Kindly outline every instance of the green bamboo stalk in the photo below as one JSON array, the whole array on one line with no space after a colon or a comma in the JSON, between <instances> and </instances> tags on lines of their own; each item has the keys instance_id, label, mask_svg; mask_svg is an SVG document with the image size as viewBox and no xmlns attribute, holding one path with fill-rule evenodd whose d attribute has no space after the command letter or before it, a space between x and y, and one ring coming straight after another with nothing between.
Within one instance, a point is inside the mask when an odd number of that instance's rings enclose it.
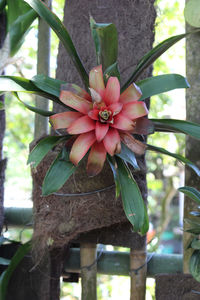
<instances>
[{"instance_id":1,"label":"green bamboo stalk","mask_svg":"<svg viewBox=\"0 0 200 300\"><path fill-rule=\"evenodd\" d=\"M38 35L38 41L37 62L37 74L43 74L49 76L50 74L50 28L46 22L43 19L39 18ZM44 134L48 134L49 130L48 122L48 118L42 116L36 113L35 118L35 126L34 137L37 138ZM43 98L44 97L36 96L35 100L37 108L44 110L48 110L49 104L47 99ZM44 0L43 2L49 6L50 8L51 6L51 0Z\"/></svg>"},{"instance_id":2,"label":"green bamboo stalk","mask_svg":"<svg viewBox=\"0 0 200 300\"><path fill-rule=\"evenodd\" d=\"M81 300L96 300L97 298L97 283L96 276L97 272L96 255L96 245L94 244L87 243L83 243L81 244L80 253L81 273L81 283L82 287Z\"/></svg>"}]
</instances>

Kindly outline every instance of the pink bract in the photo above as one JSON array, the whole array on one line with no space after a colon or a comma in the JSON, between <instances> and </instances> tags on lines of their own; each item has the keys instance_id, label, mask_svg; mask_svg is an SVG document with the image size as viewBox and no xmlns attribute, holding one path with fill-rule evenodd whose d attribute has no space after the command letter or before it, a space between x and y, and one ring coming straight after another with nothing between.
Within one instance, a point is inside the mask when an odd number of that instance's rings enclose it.
<instances>
[{"instance_id":1,"label":"pink bract","mask_svg":"<svg viewBox=\"0 0 200 300\"><path fill-rule=\"evenodd\" d=\"M120 96L120 84L117 77L110 77L105 87L101 65L91 69L89 76L89 86L90 94L75 85L69 85L69 90L63 90L60 95L60 100L69 107L76 111L69 111L56 114L50 117L50 122L55 129L66 129L69 134L77 136L71 148L70 157L71 162L77 165L91 147L91 149L88 157L87 170L89 176L97 175L102 169L108 152L111 156L121 152L121 141L134 152L141 155L145 150L145 145L133 137L130 133L140 133L140 128L139 124L145 124L142 120L148 114L148 110L144 101L139 101L142 94L139 88L135 84L131 84ZM141 131L146 131L143 127Z\"/></svg>"}]
</instances>

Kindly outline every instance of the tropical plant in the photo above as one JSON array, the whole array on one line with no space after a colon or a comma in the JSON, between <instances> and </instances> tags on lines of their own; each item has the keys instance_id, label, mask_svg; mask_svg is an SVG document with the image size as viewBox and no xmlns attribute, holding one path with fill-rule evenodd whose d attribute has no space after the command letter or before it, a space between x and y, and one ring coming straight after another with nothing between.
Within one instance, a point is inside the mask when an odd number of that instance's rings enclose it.
<instances>
[{"instance_id":1,"label":"tropical plant","mask_svg":"<svg viewBox=\"0 0 200 300\"><path fill-rule=\"evenodd\" d=\"M122 87L120 87L120 73L117 62L117 52L118 44L116 28L114 24L97 24L92 17L90 21L92 34L95 45L97 60L96 65L88 75L67 30L58 18L39 0L25 0L50 26L60 39L81 77L85 86L85 90L74 84L70 84L42 75L36 76L30 80L12 76L0 76L0 91L11 91L22 103L17 92L26 92L40 95L61 105L64 112L57 114L53 111L45 111L24 103L27 108L49 118L52 125L56 131L62 128L67 129L65 134L47 137L41 140L30 153L28 161L36 167L51 149L56 145L64 142L62 149L46 173L42 188L43 196L49 195L61 188L78 166L79 162L91 147L87 168L89 175L95 175L101 171L106 157L109 162L114 175L117 196L121 193L125 214L133 226L133 230L145 234L148 230L148 218L145 206L139 188L130 171L129 164L136 170L139 169L135 154L143 154L146 149L171 156L191 167L199 175L200 171L193 162L178 154L172 153L163 148L146 144L143 136L157 131L176 132L187 134L200 140L200 125L180 120L164 119L147 119L148 112L145 101L148 97L178 88L188 88L189 84L183 76L176 74L168 74L148 78L138 82L139 75L167 50L177 42L190 33L186 33L171 37L162 42L150 51L140 60L130 76Z\"/></svg>"},{"instance_id":2,"label":"tropical plant","mask_svg":"<svg viewBox=\"0 0 200 300\"><path fill-rule=\"evenodd\" d=\"M35 19L37 17L37 13L26 3L22 0L18 0L14 1L10 0L0 0L0 12L5 12L7 21L7 31L5 40L3 46L0 50L0 74L6 65L12 62L12 58L17 52L22 45L25 37L29 31L32 23Z\"/></svg>"},{"instance_id":3,"label":"tropical plant","mask_svg":"<svg viewBox=\"0 0 200 300\"><path fill-rule=\"evenodd\" d=\"M191 274L196 280L200 282L200 241L199 237L200 233L200 193L197 189L188 186L184 186L184 187L179 188L179 191L183 192L185 195L194 201L198 204L197 210L189 212L192 217L192 219L185 219L185 221L188 225L188 229L184 230L187 232L192 234L192 238L191 238L186 250L188 249L192 249L193 251L189 261L189 269Z\"/></svg>"}]
</instances>

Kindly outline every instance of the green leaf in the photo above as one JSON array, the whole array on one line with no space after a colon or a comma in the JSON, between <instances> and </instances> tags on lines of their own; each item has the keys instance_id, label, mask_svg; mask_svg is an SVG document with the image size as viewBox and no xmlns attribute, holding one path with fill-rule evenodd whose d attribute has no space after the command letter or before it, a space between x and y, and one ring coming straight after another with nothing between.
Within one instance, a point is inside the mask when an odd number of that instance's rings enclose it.
<instances>
[{"instance_id":1,"label":"green leaf","mask_svg":"<svg viewBox=\"0 0 200 300\"><path fill-rule=\"evenodd\" d=\"M116 62L110 66L105 70L104 75L104 82L107 83L107 82L109 78L109 77L114 76L112 77L117 77L120 83L120 73L118 67L118 63Z\"/></svg>"},{"instance_id":2,"label":"green leaf","mask_svg":"<svg viewBox=\"0 0 200 300\"><path fill-rule=\"evenodd\" d=\"M66 84L66 82L43 75L35 75L31 80L35 86L41 90L57 97L61 96L60 95L61 87L61 85Z\"/></svg>"},{"instance_id":3,"label":"green leaf","mask_svg":"<svg viewBox=\"0 0 200 300\"><path fill-rule=\"evenodd\" d=\"M115 158L109 155L107 155L107 159L110 165L111 169L112 170L115 183L115 193L117 199L120 195L120 184L119 177L117 169L117 166Z\"/></svg>"},{"instance_id":4,"label":"green leaf","mask_svg":"<svg viewBox=\"0 0 200 300\"><path fill-rule=\"evenodd\" d=\"M0 258L0 265L9 265L11 260L1 257Z\"/></svg>"},{"instance_id":5,"label":"green leaf","mask_svg":"<svg viewBox=\"0 0 200 300\"><path fill-rule=\"evenodd\" d=\"M0 76L0 93L3 92L24 92L29 93L36 94L45 98L53 100L55 102L60 104L64 106L64 105L59 99L59 98L54 95L53 95L42 90L35 86L32 81L21 77L13 76Z\"/></svg>"},{"instance_id":6,"label":"green leaf","mask_svg":"<svg viewBox=\"0 0 200 300\"><path fill-rule=\"evenodd\" d=\"M9 28L10 48L10 56L13 57L22 45L24 41L25 36L26 36L30 29L30 26L37 16L36 12L32 9L29 9L25 14L19 15L17 19L11 24Z\"/></svg>"},{"instance_id":7,"label":"green leaf","mask_svg":"<svg viewBox=\"0 0 200 300\"><path fill-rule=\"evenodd\" d=\"M102 64L103 71L107 69L107 68L115 63L116 63L118 54L118 39L117 30L115 25L111 23L107 24L100 23L96 23L93 18L90 18L90 22L92 34L92 36L94 40L96 50L97 60L97 64Z\"/></svg>"},{"instance_id":8,"label":"green leaf","mask_svg":"<svg viewBox=\"0 0 200 300\"><path fill-rule=\"evenodd\" d=\"M193 240L191 244L191 248L200 250L200 240L196 238L194 239Z\"/></svg>"},{"instance_id":9,"label":"green leaf","mask_svg":"<svg viewBox=\"0 0 200 300\"><path fill-rule=\"evenodd\" d=\"M76 169L76 167L70 162L69 158L69 154L70 153L61 151L50 167L45 176L42 188L42 194L43 196L47 196L59 190L73 173ZM64 159L63 157L64 154Z\"/></svg>"},{"instance_id":10,"label":"green leaf","mask_svg":"<svg viewBox=\"0 0 200 300\"><path fill-rule=\"evenodd\" d=\"M191 136L197 139L200 139L200 124L190 122L182 120L170 119L151 119L149 120L153 122L156 131L167 131L178 132L186 134Z\"/></svg>"},{"instance_id":11,"label":"green leaf","mask_svg":"<svg viewBox=\"0 0 200 300\"><path fill-rule=\"evenodd\" d=\"M55 114L55 112L47 111L40 109L36 107L31 106L27 104L21 100L16 92L13 92L13 93L18 100L28 109L31 111L32 111L45 117L48 117Z\"/></svg>"},{"instance_id":12,"label":"green leaf","mask_svg":"<svg viewBox=\"0 0 200 300\"><path fill-rule=\"evenodd\" d=\"M0 102L0 110L4 110L5 109L4 104L3 102Z\"/></svg>"},{"instance_id":13,"label":"green leaf","mask_svg":"<svg viewBox=\"0 0 200 300\"><path fill-rule=\"evenodd\" d=\"M158 147L151 145L147 145L147 150L155 151L156 152L167 155L173 157L177 159L181 162L185 164L194 170L197 175L200 176L200 171L198 167L188 159L178 154L172 153L164 149L165 148Z\"/></svg>"},{"instance_id":14,"label":"green leaf","mask_svg":"<svg viewBox=\"0 0 200 300\"><path fill-rule=\"evenodd\" d=\"M133 230L136 232L141 232L142 234L146 233L147 227L147 215L145 211L145 205L139 188L130 171L121 158L117 157L116 156L116 160L118 167L118 171L121 189L121 193L124 211L126 215L127 218L133 226Z\"/></svg>"},{"instance_id":15,"label":"green leaf","mask_svg":"<svg viewBox=\"0 0 200 300\"><path fill-rule=\"evenodd\" d=\"M139 100L143 100L154 95L155 95L167 92L171 90L182 88L189 88L190 86L186 78L178 74L167 74L165 75L161 75L147 78L143 80L136 83L140 88L142 92L142 96Z\"/></svg>"},{"instance_id":16,"label":"green leaf","mask_svg":"<svg viewBox=\"0 0 200 300\"><path fill-rule=\"evenodd\" d=\"M87 89L88 85L89 80L88 75L80 59L75 47L67 30L57 16L44 4L39 0L25 0L38 14L41 18L45 20L48 24L54 31L62 43L70 57L81 77Z\"/></svg>"},{"instance_id":17,"label":"green leaf","mask_svg":"<svg viewBox=\"0 0 200 300\"><path fill-rule=\"evenodd\" d=\"M30 250L31 249L31 245L29 241L28 243L24 244L18 248L17 252L15 254L11 260L11 261L7 269L1 274L0 279L0 299L2 300L6 300L6 295L9 281L13 273L18 265L25 256Z\"/></svg>"},{"instance_id":18,"label":"green leaf","mask_svg":"<svg viewBox=\"0 0 200 300\"><path fill-rule=\"evenodd\" d=\"M196 280L199 282L200 282L200 250L195 250L192 255L189 262L189 269L191 274L194 278Z\"/></svg>"},{"instance_id":19,"label":"green leaf","mask_svg":"<svg viewBox=\"0 0 200 300\"><path fill-rule=\"evenodd\" d=\"M188 22L191 26L196 27L200 27L200 4L199 0L189 0L191 1L187 1L187 4L186 2L184 13L187 24Z\"/></svg>"},{"instance_id":20,"label":"green leaf","mask_svg":"<svg viewBox=\"0 0 200 300\"><path fill-rule=\"evenodd\" d=\"M119 157L122 159L127 162L135 168L133 169L140 170L139 165L138 167L137 161L135 157L135 155L125 144L121 143L121 152L118 154L115 155Z\"/></svg>"},{"instance_id":21,"label":"green leaf","mask_svg":"<svg viewBox=\"0 0 200 300\"><path fill-rule=\"evenodd\" d=\"M192 227L189 229L183 231L193 234L198 235L200 234L200 228L198 227Z\"/></svg>"},{"instance_id":22,"label":"green leaf","mask_svg":"<svg viewBox=\"0 0 200 300\"><path fill-rule=\"evenodd\" d=\"M10 30L10 26L14 23L19 16L24 14L30 11L30 7L22 0L14 0L16 1L10 0L6 0L7 2L8 7L7 12L8 30L8 31Z\"/></svg>"},{"instance_id":23,"label":"green leaf","mask_svg":"<svg viewBox=\"0 0 200 300\"><path fill-rule=\"evenodd\" d=\"M38 165L50 150L55 146L65 140L67 140L68 137L58 136L48 136L43 139L34 147L29 155L27 163L29 164L29 163L33 164L31 165L36 168Z\"/></svg>"},{"instance_id":24,"label":"green leaf","mask_svg":"<svg viewBox=\"0 0 200 300\"><path fill-rule=\"evenodd\" d=\"M196 189L192 187L186 186L182 187L181 186L178 190L183 193L187 196L193 200L198 204L200 204L200 192Z\"/></svg>"},{"instance_id":25,"label":"green leaf","mask_svg":"<svg viewBox=\"0 0 200 300\"><path fill-rule=\"evenodd\" d=\"M172 46L183 38L192 33L199 31L200 30L194 30L194 31L171 37L165 40L159 44L142 57L129 79L127 81L122 88L121 91L122 92L132 83L136 81L136 80L143 71L153 63L155 62L157 58L158 58L166 51Z\"/></svg>"}]
</instances>

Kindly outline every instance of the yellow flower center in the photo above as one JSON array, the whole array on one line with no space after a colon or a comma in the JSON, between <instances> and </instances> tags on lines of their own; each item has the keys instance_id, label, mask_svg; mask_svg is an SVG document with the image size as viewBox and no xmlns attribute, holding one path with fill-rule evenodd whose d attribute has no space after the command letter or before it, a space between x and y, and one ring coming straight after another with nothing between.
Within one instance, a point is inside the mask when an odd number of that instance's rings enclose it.
<instances>
[{"instance_id":1,"label":"yellow flower center","mask_svg":"<svg viewBox=\"0 0 200 300\"><path fill-rule=\"evenodd\" d=\"M105 110L104 111L100 111L99 114L100 118L104 121L106 121L111 117L109 116L113 113L111 111Z\"/></svg>"}]
</instances>

